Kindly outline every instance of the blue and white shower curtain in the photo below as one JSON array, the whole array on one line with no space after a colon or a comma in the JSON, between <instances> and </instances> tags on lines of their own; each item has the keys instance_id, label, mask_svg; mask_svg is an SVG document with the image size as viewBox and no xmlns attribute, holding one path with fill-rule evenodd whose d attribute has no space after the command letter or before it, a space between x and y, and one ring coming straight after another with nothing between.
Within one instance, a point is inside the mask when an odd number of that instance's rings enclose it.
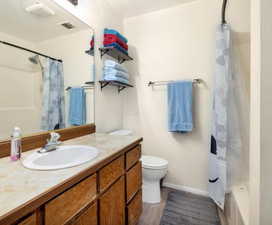
<instances>
[{"instance_id":1,"label":"blue and white shower curtain","mask_svg":"<svg viewBox=\"0 0 272 225\"><path fill-rule=\"evenodd\" d=\"M64 89L64 82L63 67L62 63L55 60L52 60L48 58L44 58L44 59L40 61L42 65L43 75L43 89L42 110L41 129L46 131L51 130L65 128L65 120Z\"/></svg>"},{"instance_id":2,"label":"blue and white shower curtain","mask_svg":"<svg viewBox=\"0 0 272 225\"><path fill-rule=\"evenodd\" d=\"M211 146L209 157L209 181L208 190L210 196L221 209L224 209L225 196L227 187L227 160L226 158L228 149L229 119L229 108L230 96L229 94L231 77L230 60L230 29L229 25L225 24L219 26L216 33L216 61L214 91L213 95L212 118L212 123Z\"/></svg>"}]
</instances>

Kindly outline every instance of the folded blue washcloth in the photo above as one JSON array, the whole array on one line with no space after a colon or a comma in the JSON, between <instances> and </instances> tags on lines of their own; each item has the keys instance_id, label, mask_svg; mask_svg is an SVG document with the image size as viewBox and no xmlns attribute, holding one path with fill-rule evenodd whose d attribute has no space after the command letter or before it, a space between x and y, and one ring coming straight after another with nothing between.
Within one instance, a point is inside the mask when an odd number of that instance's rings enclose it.
<instances>
[{"instance_id":1,"label":"folded blue washcloth","mask_svg":"<svg viewBox=\"0 0 272 225\"><path fill-rule=\"evenodd\" d=\"M110 69L112 68L123 72L128 73L128 70L120 64L112 60L105 60L104 64L104 68Z\"/></svg>"},{"instance_id":2,"label":"folded blue washcloth","mask_svg":"<svg viewBox=\"0 0 272 225\"><path fill-rule=\"evenodd\" d=\"M108 75L110 76L114 76L126 79L128 80L129 78L129 74L122 71L117 70L113 68L105 67L104 66L103 72L104 76Z\"/></svg>"},{"instance_id":3,"label":"folded blue washcloth","mask_svg":"<svg viewBox=\"0 0 272 225\"><path fill-rule=\"evenodd\" d=\"M105 34L113 34L117 36L123 41L126 43L128 42L127 38L126 38L117 31L113 29L111 29L105 28L104 31Z\"/></svg>"},{"instance_id":4,"label":"folded blue washcloth","mask_svg":"<svg viewBox=\"0 0 272 225\"><path fill-rule=\"evenodd\" d=\"M78 126L86 124L86 94L83 88L71 88L69 91L70 95L70 99L69 116L69 121L70 125L73 125Z\"/></svg>"},{"instance_id":5,"label":"folded blue washcloth","mask_svg":"<svg viewBox=\"0 0 272 225\"><path fill-rule=\"evenodd\" d=\"M180 82L176 82L170 83L168 85L168 130L171 132L188 132L192 131L193 127L192 110L193 89L193 85L192 81L178 81Z\"/></svg>"},{"instance_id":6,"label":"folded blue washcloth","mask_svg":"<svg viewBox=\"0 0 272 225\"><path fill-rule=\"evenodd\" d=\"M106 75L105 77L104 75L104 80L109 81L117 81L127 84L130 82L126 79L119 77Z\"/></svg>"}]
</instances>

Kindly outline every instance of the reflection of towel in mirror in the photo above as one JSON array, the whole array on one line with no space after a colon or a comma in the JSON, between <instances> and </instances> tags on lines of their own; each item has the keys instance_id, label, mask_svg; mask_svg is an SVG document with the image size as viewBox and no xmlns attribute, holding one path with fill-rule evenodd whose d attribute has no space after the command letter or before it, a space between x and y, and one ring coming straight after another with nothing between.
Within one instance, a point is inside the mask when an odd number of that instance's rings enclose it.
<instances>
[{"instance_id":1,"label":"reflection of towel in mirror","mask_svg":"<svg viewBox=\"0 0 272 225\"><path fill-rule=\"evenodd\" d=\"M84 89L82 88L72 88L69 90L70 96L69 117L69 121L70 125L73 125L78 126L86 124L86 94Z\"/></svg>"}]
</instances>

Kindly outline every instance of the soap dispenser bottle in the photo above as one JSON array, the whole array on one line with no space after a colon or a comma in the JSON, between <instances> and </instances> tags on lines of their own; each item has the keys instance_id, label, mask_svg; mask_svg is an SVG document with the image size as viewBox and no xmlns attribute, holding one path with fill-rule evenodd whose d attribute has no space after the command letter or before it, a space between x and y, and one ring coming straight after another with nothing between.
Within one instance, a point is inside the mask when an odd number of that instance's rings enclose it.
<instances>
[{"instance_id":1,"label":"soap dispenser bottle","mask_svg":"<svg viewBox=\"0 0 272 225\"><path fill-rule=\"evenodd\" d=\"M16 161L20 159L21 158L22 146L21 142L22 136L21 129L18 127L14 127L11 137L11 152L10 157L12 161Z\"/></svg>"}]
</instances>

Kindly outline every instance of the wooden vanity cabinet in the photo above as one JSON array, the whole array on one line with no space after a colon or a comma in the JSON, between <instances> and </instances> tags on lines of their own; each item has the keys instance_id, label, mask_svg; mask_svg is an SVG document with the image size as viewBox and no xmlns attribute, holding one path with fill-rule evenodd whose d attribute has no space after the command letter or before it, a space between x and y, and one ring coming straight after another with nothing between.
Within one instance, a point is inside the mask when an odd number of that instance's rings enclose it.
<instances>
[{"instance_id":1,"label":"wooden vanity cabinet","mask_svg":"<svg viewBox=\"0 0 272 225\"><path fill-rule=\"evenodd\" d=\"M32 214L23 219L22 221L17 223L19 225L37 225L37 217L36 213L32 213Z\"/></svg>"},{"instance_id":2,"label":"wooden vanity cabinet","mask_svg":"<svg viewBox=\"0 0 272 225\"><path fill-rule=\"evenodd\" d=\"M95 200L97 192L96 174L94 174L79 183L63 193L58 196L54 199L45 204L45 225L59 225L64 224L70 220L83 210L92 202Z\"/></svg>"},{"instance_id":3,"label":"wooden vanity cabinet","mask_svg":"<svg viewBox=\"0 0 272 225\"><path fill-rule=\"evenodd\" d=\"M99 200L100 206L100 217L99 215L100 221L100 225L125 225L125 179L123 175L118 181L114 184L101 196Z\"/></svg>"},{"instance_id":4,"label":"wooden vanity cabinet","mask_svg":"<svg viewBox=\"0 0 272 225\"><path fill-rule=\"evenodd\" d=\"M70 224L73 225L98 225L97 208L97 203L95 202L94 204L89 207L77 218ZM68 224L67 224L65 225L70 225Z\"/></svg>"},{"instance_id":5,"label":"wooden vanity cabinet","mask_svg":"<svg viewBox=\"0 0 272 225\"><path fill-rule=\"evenodd\" d=\"M136 225L142 212L142 193L141 189L142 181L142 169L140 160L141 152L141 146L137 145L125 151L110 159L112 161L102 162L95 171L91 169L92 173L84 172L86 177L80 180L69 188L59 194L55 195L48 201L37 208L33 208L34 212L14 223L6 224L9 225L85 225Z\"/></svg>"}]
</instances>

